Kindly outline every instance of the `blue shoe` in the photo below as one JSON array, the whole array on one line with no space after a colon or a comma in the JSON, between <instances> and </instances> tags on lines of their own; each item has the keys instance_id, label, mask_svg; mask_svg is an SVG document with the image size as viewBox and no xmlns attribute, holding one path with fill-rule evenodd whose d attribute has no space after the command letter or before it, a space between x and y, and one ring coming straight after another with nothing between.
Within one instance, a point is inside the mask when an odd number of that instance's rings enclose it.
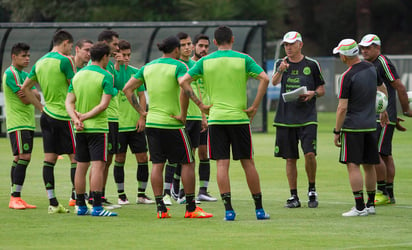
<instances>
[{"instance_id":1,"label":"blue shoe","mask_svg":"<svg viewBox=\"0 0 412 250\"><path fill-rule=\"evenodd\" d=\"M111 212L104 209L100 206L101 207L93 207L91 214L92 216L96 216L107 217L117 216L117 213Z\"/></svg>"},{"instance_id":2,"label":"blue shoe","mask_svg":"<svg viewBox=\"0 0 412 250\"><path fill-rule=\"evenodd\" d=\"M261 220L270 219L270 215L265 212L263 208L261 209L256 209L256 216L258 220Z\"/></svg>"},{"instance_id":3,"label":"blue shoe","mask_svg":"<svg viewBox=\"0 0 412 250\"><path fill-rule=\"evenodd\" d=\"M236 214L234 210L228 210L225 212L225 216L224 220L227 221L234 221L236 216Z\"/></svg>"},{"instance_id":4,"label":"blue shoe","mask_svg":"<svg viewBox=\"0 0 412 250\"><path fill-rule=\"evenodd\" d=\"M90 215L91 213L90 209L86 206L77 206L76 209L77 211L77 215Z\"/></svg>"}]
</instances>

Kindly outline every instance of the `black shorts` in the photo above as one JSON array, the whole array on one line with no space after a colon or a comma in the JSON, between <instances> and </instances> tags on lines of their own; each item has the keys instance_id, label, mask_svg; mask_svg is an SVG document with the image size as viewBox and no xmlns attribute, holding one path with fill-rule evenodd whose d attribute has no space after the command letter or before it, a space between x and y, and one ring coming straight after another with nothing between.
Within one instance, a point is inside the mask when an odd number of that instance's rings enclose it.
<instances>
[{"instance_id":1,"label":"black shorts","mask_svg":"<svg viewBox=\"0 0 412 250\"><path fill-rule=\"evenodd\" d=\"M118 122L108 122L109 126L108 143L108 153L112 155L118 153L120 148L119 140L119 136L118 127L119 127Z\"/></svg>"},{"instance_id":2,"label":"black shorts","mask_svg":"<svg viewBox=\"0 0 412 250\"><path fill-rule=\"evenodd\" d=\"M234 160L245 159L253 159L253 150L251 129L249 124L238 124L236 125L211 125L208 127L209 139L209 158L214 160L225 159L230 159L230 147L232 147L232 155Z\"/></svg>"},{"instance_id":3,"label":"black shorts","mask_svg":"<svg viewBox=\"0 0 412 250\"><path fill-rule=\"evenodd\" d=\"M275 157L281 157L285 159L299 159L299 151L298 146L300 140L303 153L306 154L312 152L316 155L317 137L317 125L313 124L299 127L292 127L276 126L276 133L275 148L274 153Z\"/></svg>"},{"instance_id":4,"label":"black shorts","mask_svg":"<svg viewBox=\"0 0 412 250\"><path fill-rule=\"evenodd\" d=\"M359 165L362 164L379 164L380 161L377 146L376 132L374 131L372 132L343 132L340 137L341 141L341 146L340 153L339 162L344 163L354 163Z\"/></svg>"},{"instance_id":5,"label":"black shorts","mask_svg":"<svg viewBox=\"0 0 412 250\"><path fill-rule=\"evenodd\" d=\"M40 123L42 132L44 153L54 153L59 155L66 154L74 154L76 146L74 128L71 121L58 120L53 118L49 116L43 112L40 119Z\"/></svg>"},{"instance_id":6,"label":"black shorts","mask_svg":"<svg viewBox=\"0 0 412 250\"><path fill-rule=\"evenodd\" d=\"M9 135L12 150L14 156L21 154L28 154L32 153L33 143L34 131L30 130L16 130L18 131L10 132Z\"/></svg>"},{"instance_id":7,"label":"black shorts","mask_svg":"<svg viewBox=\"0 0 412 250\"><path fill-rule=\"evenodd\" d=\"M185 125L186 131L190 139L191 144L192 148L197 148L199 147L200 139L201 123L203 122L200 120L187 120Z\"/></svg>"},{"instance_id":8,"label":"black shorts","mask_svg":"<svg viewBox=\"0 0 412 250\"><path fill-rule=\"evenodd\" d=\"M77 143L76 148L75 160L79 162L102 161L107 161L107 133L76 133L76 139Z\"/></svg>"},{"instance_id":9,"label":"black shorts","mask_svg":"<svg viewBox=\"0 0 412 250\"><path fill-rule=\"evenodd\" d=\"M199 145L207 145L208 137L208 132L207 128L204 132L200 132L200 141Z\"/></svg>"},{"instance_id":10,"label":"black shorts","mask_svg":"<svg viewBox=\"0 0 412 250\"><path fill-rule=\"evenodd\" d=\"M134 154L147 152L147 148L146 137L144 132L130 131L126 132L119 132L119 137L118 135L119 143L120 147L119 148L118 153L126 153L127 151L128 146L129 146L132 153Z\"/></svg>"},{"instance_id":11,"label":"black shorts","mask_svg":"<svg viewBox=\"0 0 412 250\"><path fill-rule=\"evenodd\" d=\"M146 128L145 131L147 138L150 155L150 160L154 163L165 163L167 159L171 163L179 163L184 164L193 162L194 158L190 141L184 129L170 129L150 128Z\"/></svg>"},{"instance_id":12,"label":"black shorts","mask_svg":"<svg viewBox=\"0 0 412 250\"><path fill-rule=\"evenodd\" d=\"M380 124L381 123L377 123L377 131L376 131L378 138L378 150L380 154L384 156L388 156L392 155L392 141L395 128L395 125L386 125L386 126L382 128Z\"/></svg>"}]
</instances>

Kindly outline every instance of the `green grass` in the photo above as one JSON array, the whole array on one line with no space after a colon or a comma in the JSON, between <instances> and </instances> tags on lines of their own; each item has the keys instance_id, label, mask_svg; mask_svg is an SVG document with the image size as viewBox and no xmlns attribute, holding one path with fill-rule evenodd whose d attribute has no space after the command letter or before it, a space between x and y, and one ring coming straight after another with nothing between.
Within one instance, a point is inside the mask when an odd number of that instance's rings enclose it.
<instances>
[{"instance_id":1,"label":"green grass","mask_svg":"<svg viewBox=\"0 0 412 250\"><path fill-rule=\"evenodd\" d=\"M271 221L257 221L254 214L254 206L248 191L244 175L239 162L232 162L230 173L233 199L232 203L237 213L236 222L223 222L224 210L222 201L200 204L206 211L214 213L214 218L202 220L192 220L184 219L184 206L175 204L170 208L173 218L165 220L156 219L155 205L129 205L117 210L120 215L116 218L103 218L79 217L73 214L47 215L48 202L41 175L43 155L40 137L36 138L32 161L27 171L27 176L22 195L25 200L38 206L35 210L19 211L8 209L11 153L8 139L0 138L0 161L2 168L0 179L0 188L2 192L0 199L0 218L1 224L0 249L70 249L75 248L134 249L251 249L255 247L261 249L387 249L412 248L411 232L412 234L412 199L410 189L412 185L411 150L412 132L412 120L406 120L405 125L409 131L395 134L393 149L397 170L395 182L396 205L378 207L376 216L352 218L342 218L341 213L350 209L354 203L348 180L346 167L338 162L338 149L333 144L332 130L335 120L334 113L319 113L317 186L320 204L318 209L307 209L306 199L307 181L302 158L298 163L298 188L303 207L298 209L283 209L284 202L289 196L284 160L273 157L274 129L270 126L266 134L254 133L255 161L260 175L264 206L271 216ZM66 206L70 194L69 167L67 156L63 160L59 160L55 170L57 188L56 193L61 202ZM132 202L136 194L135 167L134 157L129 154L126 166L126 192ZM209 188L212 195L218 196L215 163L212 161L212 174ZM111 172L109 178L107 191L109 200L116 201L116 190ZM153 197L150 185L147 193ZM267 120L273 120L272 112Z\"/></svg>"}]
</instances>

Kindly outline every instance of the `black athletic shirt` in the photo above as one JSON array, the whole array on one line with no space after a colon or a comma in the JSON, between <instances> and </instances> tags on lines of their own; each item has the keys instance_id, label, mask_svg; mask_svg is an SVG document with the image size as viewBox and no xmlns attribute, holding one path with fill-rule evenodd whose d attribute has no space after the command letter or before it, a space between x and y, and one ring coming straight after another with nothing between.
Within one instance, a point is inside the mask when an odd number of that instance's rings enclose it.
<instances>
[{"instance_id":1,"label":"black athletic shirt","mask_svg":"<svg viewBox=\"0 0 412 250\"><path fill-rule=\"evenodd\" d=\"M382 85L382 82L378 80L377 73L374 65L368 62L363 61L353 65L346 70L341 76L339 81L340 85L339 99L348 99L348 103L347 112L342 129L342 131L352 131L356 132L367 131L372 131L376 130L376 110L375 105L377 85Z\"/></svg>"},{"instance_id":2,"label":"black athletic shirt","mask_svg":"<svg viewBox=\"0 0 412 250\"><path fill-rule=\"evenodd\" d=\"M286 59L289 64L289 68L283 73L281 81L281 93L285 93L296 89L303 86L306 86L308 91L314 91L319 86L325 84L320 67L317 61L309 57L305 56L300 62L296 63L290 62L287 57ZM285 103L282 97L280 97L278 107L273 125L278 126L296 127L303 126L310 124L317 124L316 97L307 102L302 102L298 101ZM276 60L274 72L275 72L283 59L284 58Z\"/></svg>"}]
</instances>

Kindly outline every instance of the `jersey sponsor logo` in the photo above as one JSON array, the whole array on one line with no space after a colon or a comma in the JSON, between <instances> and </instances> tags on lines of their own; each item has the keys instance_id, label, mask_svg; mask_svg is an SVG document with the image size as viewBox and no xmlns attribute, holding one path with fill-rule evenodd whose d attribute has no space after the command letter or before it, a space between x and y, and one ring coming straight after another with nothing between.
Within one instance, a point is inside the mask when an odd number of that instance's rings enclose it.
<instances>
[{"instance_id":1,"label":"jersey sponsor logo","mask_svg":"<svg viewBox=\"0 0 412 250\"><path fill-rule=\"evenodd\" d=\"M306 66L303 70L303 73L306 75L310 75L311 74L311 70L310 67Z\"/></svg>"}]
</instances>

